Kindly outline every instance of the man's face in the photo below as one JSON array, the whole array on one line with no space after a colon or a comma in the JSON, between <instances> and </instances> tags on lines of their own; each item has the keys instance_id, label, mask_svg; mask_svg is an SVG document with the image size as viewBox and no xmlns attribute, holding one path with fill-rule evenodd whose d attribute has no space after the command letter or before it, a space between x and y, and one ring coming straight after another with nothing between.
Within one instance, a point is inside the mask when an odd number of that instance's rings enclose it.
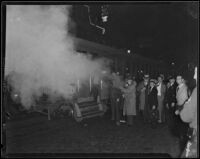
<instances>
[{"instance_id":1,"label":"man's face","mask_svg":"<svg viewBox=\"0 0 200 159\"><path fill-rule=\"evenodd\" d=\"M154 82L150 82L150 87L154 87L155 86Z\"/></svg>"},{"instance_id":2,"label":"man's face","mask_svg":"<svg viewBox=\"0 0 200 159\"><path fill-rule=\"evenodd\" d=\"M161 83L162 82L162 78L160 77L158 77L158 82Z\"/></svg>"},{"instance_id":3,"label":"man's face","mask_svg":"<svg viewBox=\"0 0 200 159\"><path fill-rule=\"evenodd\" d=\"M193 77L197 82L197 67L195 67L194 77Z\"/></svg>"},{"instance_id":4,"label":"man's face","mask_svg":"<svg viewBox=\"0 0 200 159\"><path fill-rule=\"evenodd\" d=\"M132 80L128 80L127 82L130 86L132 84Z\"/></svg>"},{"instance_id":5,"label":"man's face","mask_svg":"<svg viewBox=\"0 0 200 159\"><path fill-rule=\"evenodd\" d=\"M113 71L112 76L115 76L117 74L114 72Z\"/></svg>"},{"instance_id":6,"label":"man's face","mask_svg":"<svg viewBox=\"0 0 200 159\"><path fill-rule=\"evenodd\" d=\"M175 81L175 79L170 79L170 83L173 84Z\"/></svg>"},{"instance_id":7,"label":"man's face","mask_svg":"<svg viewBox=\"0 0 200 159\"><path fill-rule=\"evenodd\" d=\"M179 85L180 84L183 83L183 80L181 76L177 76L176 81Z\"/></svg>"},{"instance_id":8,"label":"man's face","mask_svg":"<svg viewBox=\"0 0 200 159\"><path fill-rule=\"evenodd\" d=\"M145 78L144 81L145 85L146 84L148 83L148 79Z\"/></svg>"}]
</instances>

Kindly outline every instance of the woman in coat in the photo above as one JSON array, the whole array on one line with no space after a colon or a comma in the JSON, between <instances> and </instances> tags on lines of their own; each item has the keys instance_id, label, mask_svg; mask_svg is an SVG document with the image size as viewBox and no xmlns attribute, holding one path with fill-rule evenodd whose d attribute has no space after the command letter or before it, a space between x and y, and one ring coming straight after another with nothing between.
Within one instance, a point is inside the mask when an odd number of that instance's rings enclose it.
<instances>
[{"instance_id":1,"label":"woman in coat","mask_svg":"<svg viewBox=\"0 0 200 159\"><path fill-rule=\"evenodd\" d=\"M133 121L133 116L136 115L136 82L134 81L130 78L127 80L128 86L127 88L120 87L122 91L124 94L125 98L124 105L123 114L126 115L127 115L127 123L130 127L132 125Z\"/></svg>"}]
</instances>

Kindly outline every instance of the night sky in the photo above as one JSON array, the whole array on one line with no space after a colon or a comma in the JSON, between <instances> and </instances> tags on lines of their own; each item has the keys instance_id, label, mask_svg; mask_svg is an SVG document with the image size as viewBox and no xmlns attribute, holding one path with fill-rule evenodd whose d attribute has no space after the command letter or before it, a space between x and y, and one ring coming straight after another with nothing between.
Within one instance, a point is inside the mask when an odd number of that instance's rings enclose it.
<instances>
[{"instance_id":1,"label":"night sky","mask_svg":"<svg viewBox=\"0 0 200 159\"><path fill-rule=\"evenodd\" d=\"M197 1L196 4L183 2L165 2L160 3L150 2L136 2L134 3L120 3L122 4L113 3L109 4L108 9L109 15L108 22L104 23L101 22L101 4L93 4L89 5L91 10L90 15L93 22L106 28L106 32L103 36L100 30L94 27L89 24L87 8L82 5L74 5L73 8L72 19L74 20L76 28L74 32L76 36L90 40L95 41L118 48L127 49L131 49L131 52L155 59L162 60L168 63L174 62L179 65L190 62L197 63L198 51L198 17L197 19L198 6Z\"/></svg>"}]
</instances>

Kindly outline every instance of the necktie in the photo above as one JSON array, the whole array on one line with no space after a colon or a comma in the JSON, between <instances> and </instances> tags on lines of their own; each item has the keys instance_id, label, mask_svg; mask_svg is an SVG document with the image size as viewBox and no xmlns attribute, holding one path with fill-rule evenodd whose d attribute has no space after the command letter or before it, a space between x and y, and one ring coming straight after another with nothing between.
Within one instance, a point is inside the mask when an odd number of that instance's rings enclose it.
<instances>
[{"instance_id":1,"label":"necktie","mask_svg":"<svg viewBox=\"0 0 200 159\"><path fill-rule=\"evenodd\" d=\"M152 89L150 86L149 89L148 93L149 95Z\"/></svg>"},{"instance_id":2,"label":"necktie","mask_svg":"<svg viewBox=\"0 0 200 159\"><path fill-rule=\"evenodd\" d=\"M180 87L177 87L176 92L178 92L179 88Z\"/></svg>"}]
</instances>

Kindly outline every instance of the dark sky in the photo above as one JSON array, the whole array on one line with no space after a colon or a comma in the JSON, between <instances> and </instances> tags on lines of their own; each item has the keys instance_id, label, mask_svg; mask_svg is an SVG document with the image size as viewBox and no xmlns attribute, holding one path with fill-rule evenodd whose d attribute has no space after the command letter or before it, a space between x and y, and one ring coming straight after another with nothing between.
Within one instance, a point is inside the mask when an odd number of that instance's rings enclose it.
<instances>
[{"instance_id":1,"label":"dark sky","mask_svg":"<svg viewBox=\"0 0 200 159\"><path fill-rule=\"evenodd\" d=\"M73 16L76 26L76 35L86 39L99 41L103 40L107 45L111 45L120 48L130 48L132 52L156 59L163 60L167 62L186 63L184 62L192 61L196 62L198 50L198 19L196 15L198 6L191 3L176 2L160 3L144 3L116 4L109 4L108 9L109 15L107 23L102 23L100 15L101 13L100 5L90 5L91 10L90 14L93 21L94 22L99 25L103 25L106 29L105 35L102 35L100 30L90 25L88 19L88 15L87 8L83 6L79 5L74 6L73 12L74 10ZM84 34L87 32L89 34Z\"/></svg>"}]
</instances>

